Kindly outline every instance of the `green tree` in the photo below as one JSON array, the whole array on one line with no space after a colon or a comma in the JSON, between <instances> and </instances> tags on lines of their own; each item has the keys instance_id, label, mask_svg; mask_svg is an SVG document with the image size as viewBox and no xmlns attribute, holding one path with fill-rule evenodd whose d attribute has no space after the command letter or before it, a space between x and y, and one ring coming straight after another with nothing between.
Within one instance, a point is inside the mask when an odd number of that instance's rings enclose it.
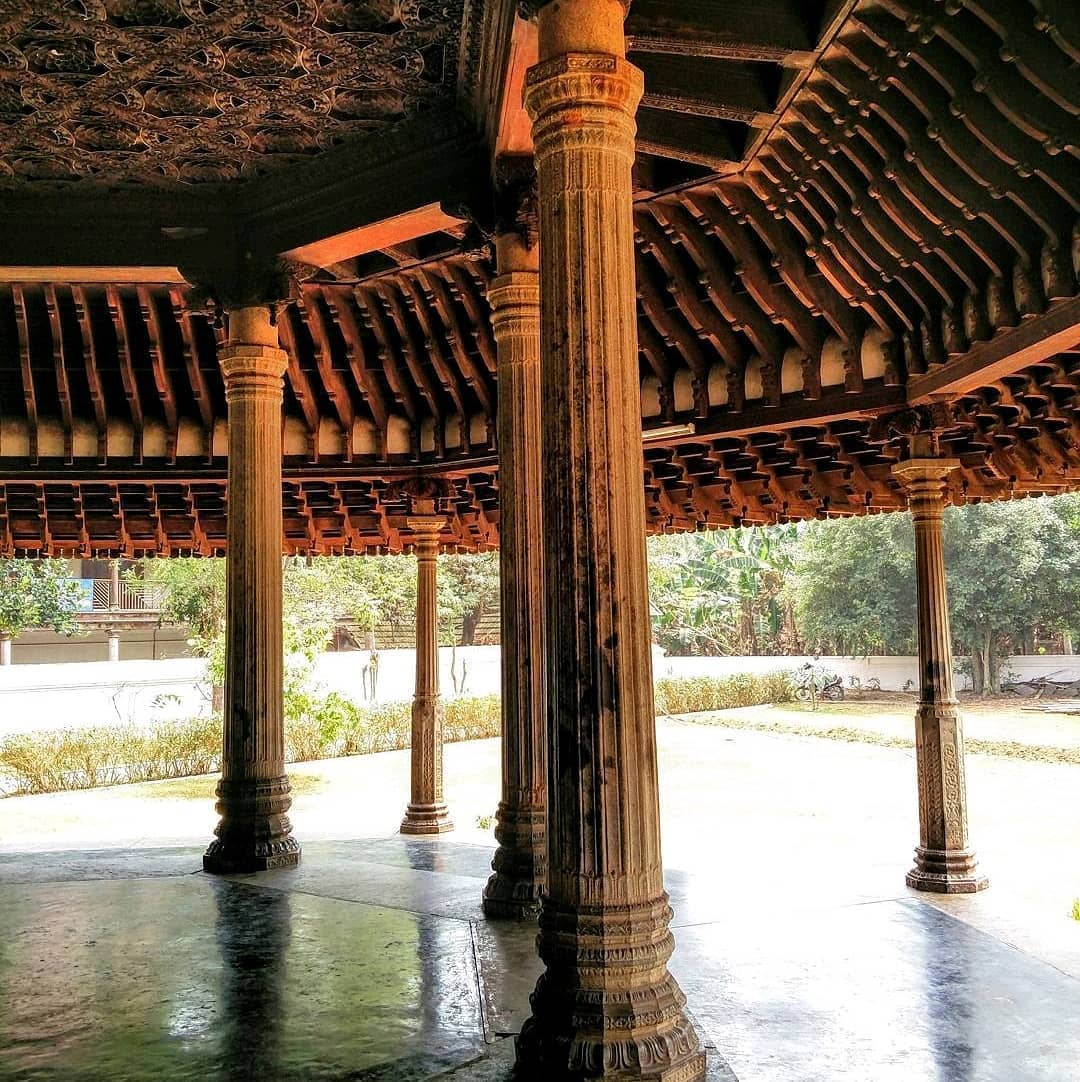
<instances>
[{"instance_id":1,"label":"green tree","mask_svg":"<svg viewBox=\"0 0 1080 1082\"><path fill-rule=\"evenodd\" d=\"M162 618L167 622L187 627L193 632L194 644L200 653L206 653L210 643L224 631L226 604L226 564L223 558L178 558L144 560L126 574L130 577L160 589L162 600Z\"/></svg>"},{"instance_id":2,"label":"green tree","mask_svg":"<svg viewBox=\"0 0 1080 1082\"><path fill-rule=\"evenodd\" d=\"M822 653L874 654L884 652L910 653L915 647L914 539L910 516L903 513L807 523L802 532L794 569L797 620L808 648Z\"/></svg>"},{"instance_id":3,"label":"green tree","mask_svg":"<svg viewBox=\"0 0 1080 1082\"><path fill-rule=\"evenodd\" d=\"M946 510L943 531L952 633L959 652L971 654L974 688L980 692L995 686L1001 659L1035 627L1054 632L1065 632L1080 625L1080 496L1071 496L963 506ZM916 648L914 550L913 528L909 516L896 514L810 525L804 532L796 566L797 613L808 642L847 653L912 652Z\"/></svg>"},{"instance_id":4,"label":"green tree","mask_svg":"<svg viewBox=\"0 0 1080 1082\"><path fill-rule=\"evenodd\" d=\"M35 560L18 558L0 560L0 639L8 642L29 628L47 628L69 636L77 630L76 614L81 596L80 586L73 578L67 564L61 560ZM10 660L9 649L5 647L1 653L5 664Z\"/></svg>"},{"instance_id":5,"label":"green tree","mask_svg":"<svg viewBox=\"0 0 1080 1082\"><path fill-rule=\"evenodd\" d=\"M474 644L477 627L486 614L498 610L500 585L498 555L494 551L463 555L445 555L440 557L438 571L438 605L440 638L445 644L469 646Z\"/></svg>"},{"instance_id":6,"label":"green tree","mask_svg":"<svg viewBox=\"0 0 1080 1082\"><path fill-rule=\"evenodd\" d=\"M670 654L774 653L788 646L794 633L792 605L785 593L786 577L791 568L797 532L793 525L764 528L731 529L651 538L648 543L650 596L658 641Z\"/></svg>"}]
</instances>

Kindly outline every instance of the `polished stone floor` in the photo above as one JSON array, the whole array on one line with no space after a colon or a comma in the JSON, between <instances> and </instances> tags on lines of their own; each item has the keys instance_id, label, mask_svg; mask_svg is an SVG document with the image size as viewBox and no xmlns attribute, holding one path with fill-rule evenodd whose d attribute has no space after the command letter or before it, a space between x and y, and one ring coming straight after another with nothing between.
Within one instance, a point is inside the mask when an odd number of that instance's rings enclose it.
<instances>
[{"instance_id":1,"label":"polished stone floor","mask_svg":"<svg viewBox=\"0 0 1080 1082\"><path fill-rule=\"evenodd\" d=\"M0 854L0 1079L7 1080L348 1080L503 1082L537 971L532 928L484 922L478 902L490 859L489 849L450 841L392 838L309 843L300 868L217 881L197 872L199 849ZM766 1082L1066 1082L1080 1079L1080 980L908 892L855 904L808 904L793 882L791 899L732 907L732 893L752 897L754 884L740 881L738 868L724 868L727 892L714 879L674 870L669 875L678 944L673 966L712 1053L709 1079Z\"/></svg>"}]
</instances>

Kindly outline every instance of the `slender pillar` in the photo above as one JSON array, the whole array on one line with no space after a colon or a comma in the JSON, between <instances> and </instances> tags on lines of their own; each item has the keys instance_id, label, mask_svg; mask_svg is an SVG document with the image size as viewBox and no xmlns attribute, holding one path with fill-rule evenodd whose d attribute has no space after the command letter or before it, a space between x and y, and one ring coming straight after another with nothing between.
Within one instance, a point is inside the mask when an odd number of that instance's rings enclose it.
<instances>
[{"instance_id":1,"label":"slender pillar","mask_svg":"<svg viewBox=\"0 0 1080 1082\"><path fill-rule=\"evenodd\" d=\"M487 916L526 919L537 914L546 874L545 802L546 796L541 544L544 528L541 504L539 252L519 232L505 232L496 238L497 276L487 290L498 354L498 420L500 528L502 737L502 794L496 817L497 850L492 863L493 873L484 890L483 907Z\"/></svg>"},{"instance_id":2,"label":"slender pillar","mask_svg":"<svg viewBox=\"0 0 1080 1082\"><path fill-rule=\"evenodd\" d=\"M12 636L4 635L0 637L0 666L8 666L12 664Z\"/></svg>"},{"instance_id":3,"label":"slender pillar","mask_svg":"<svg viewBox=\"0 0 1080 1082\"><path fill-rule=\"evenodd\" d=\"M228 464L226 664L223 756L216 808L221 818L204 858L204 869L218 873L248 872L297 864L301 854L287 814L291 801L284 759L282 599L281 412L286 361L267 307L239 307L229 311L228 344L219 351L228 407Z\"/></svg>"},{"instance_id":4,"label":"slender pillar","mask_svg":"<svg viewBox=\"0 0 1080 1082\"><path fill-rule=\"evenodd\" d=\"M989 881L979 873L968 835L964 749L962 724L954 689L951 640L942 539L945 477L959 466L958 460L941 458L914 458L896 465L892 471L906 488L915 528L920 697L916 715L916 752L920 829L915 866L906 876L907 885L915 889L940 893L971 893L984 889Z\"/></svg>"},{"instance_id":5,"label":"slender pillar","mask_svg":"<svg viewBox=\"0 0 1080 1082\"><path fill-rule=\"evenodd\" d=\"M119 608L120 600L120 580L119 576L120 564L119 560L109 560L109 610L115 610Z\"/></svg>"},{"instance_id":6,"label":"slender pillar","mask_svg":"<svg viewBox=\"0 0 1080 1082\"><path fill-rule=\"evenodd\" d=\"M453 826L444 798L443 775L443 721L439 690L439 668L437 614L437 563L439 535L445 523L444 516L425 514L411 517L407 521L415 536L415 552L417 559L416 667L415 689L412 710L411 776L411 798L401 825L401 833L415 835L439 834L452 830Z\"/></svg>"},{"instance_id":7,"label":"slender pillar","mask_svg":"<svg viewBox=\"0 0 1080 1082\"><path fill-rule=\"evenodd\" d=\"M532 1013L517 1041L517 1077L530 1080L647 1079L656 1082L689 1082L705 1078L705 1058L684 1009L685 998L666 966L674 946L660 851L657 765L646 572L631 178L635 149L634 113L642 92L642 74L625 60L624 7L616 0L556 0L539 11L539 63L526 77L526 106L532 118L538 179L541 280L541 334L546 675L548 710L548 883L539 918L538 950L546 968L531 999Z\"/></svg>"},{"instance_id":8,"label":"slender pillar","mask_svg":"<svg viewBox=\"0 0 1080 1082\"><path fill-rule=\"evenodd\" d=\"M118 662L120 659L120 642L118 634L108 634L108 660L111 662Z\"/></svg>"}]
</instances>

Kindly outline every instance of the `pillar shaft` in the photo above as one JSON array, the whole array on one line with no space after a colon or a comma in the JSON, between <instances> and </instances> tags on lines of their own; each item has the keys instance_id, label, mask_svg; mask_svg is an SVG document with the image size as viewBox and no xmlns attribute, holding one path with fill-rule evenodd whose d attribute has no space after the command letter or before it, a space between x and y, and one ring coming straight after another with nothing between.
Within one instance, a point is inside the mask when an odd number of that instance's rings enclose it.
<instances>
[{"instance_id":1,"label":"pillar shaft","mask_svg":"<svg viewBox=\"0 0 1080 1082\"><path fill-rule=\"evenodd\" d=\"M920 834L915 866L907 875L907 884L916 889L944 893L970 893L987 887L987 880L978 873L976 858L968 838L965 767L962 722L954 689L952 653L942 535L945 477L960 465L953 459L918 458L898 464L893 471L906 487L915 533L920 696L916 714L916 752Z\"/></svg>"},{"instance_id":2,"label":"pillar shaft","mask_svg":"<svg viewBox=\"0 0 1080 1082\"><path fill-rule=\"evenodd\" d=\"M118 662L120 659L120 643L119 636L115 634L109 634L107 639L108 645L108 660L111 662Z\"/></svg>"},{"instance_id":3,"label":"pillar shaft","mask_svg":"<svg viewBox=\"0 0 1080 1082\"><path fill-rule=\"evenodd\" d=\"M443 724L439 687L438 629L437 624L437 563L439 534L444 524L442 516L422 516L409 519L408 523L415 535L415 552L417 560L416 670L412 717L411 772L411 798L400 829L404 834L437 834L451 830L453 826L444 800L443 777Z\"/></svg>"},{"instance_id":4,"label":"pillar shaft","mask_svg":"<svg viewBox=\"0 0 1080 1082\"><path fill-rule=\"evenodd\" d=\"M281 499L281 412L286 354L278 347L268 308L236 308L229 313L228 344L219 351L228 405L229 432L227 531L228 536L225 701L222 776L217 788L220 820L203 862L206 870L216 872L252 871L297 864L300 854L287 814L291 801L284 763L283 662L281 575L282 518Z\"/></svg>"},{"instance_id":5,"label":"pillar shaft","mask_svg":"<svg viewBox=\"0 0 1080 1082\"><path fill-rule=\"evenodd\" d=\"M499 844L492 863L494 873L484 890L483 908L487 915L522 919L536 915L546 875L545 803L546 799L542 592L542 546L537 542L544 534L541 493L539 253L516 233L505 233L497 239L498 275L487 289L498 353L498 419L500 526L502 736L502 793L497 815L496 837Z\"/></svg>"},{"instance_id":6,"label":"pillar shaft","mask_svg":"<svg viewBox=\"0 0 1080 1082\"><path fill-rule=\"evenodd\" d=\"M531 1001L533 1013L518 1039L518 1077L551 1080L618 1078L687 1082L704 1078L704 1056L684 1010L685 998L666 967L673 948L661 860L644 526L631 177L635 134L634 113L642 92L642 74L625 60L622 5L614 0L558 0L540 9L540 62L527 76L526 105L531 116L539 186L544 545L548 723L548 885L540 913L539 952L546 966Z\"/></svg>"}]
</instances>

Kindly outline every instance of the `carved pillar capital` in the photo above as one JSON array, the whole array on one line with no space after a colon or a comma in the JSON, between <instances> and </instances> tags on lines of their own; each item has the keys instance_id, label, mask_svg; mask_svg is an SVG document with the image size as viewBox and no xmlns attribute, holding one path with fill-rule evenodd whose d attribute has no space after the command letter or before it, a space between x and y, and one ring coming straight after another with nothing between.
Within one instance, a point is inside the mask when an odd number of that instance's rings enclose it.
<instances>
[{"instance_id":1,"label":"carved pillar capital","mask_svg":"<svg viewBox=\"0 0 1080 1082\"><path fill-rule=\"evenodd\" d=\"M506 233L497 237L497 276L490 281L487 292L488 301L492 311L492 331L498 348L498 365L501 370L508 365L539 364L540 298L539 256L535 247L529 247L516 233Z\"/></svg>"},{"instance_id":2,"label":"carved pillar capital","mask_svg":"<svg viewBox=\"0 0 1080 1082\"><path fill-rule=\"evenodd\" d=\"M533 122L535 154L538 161L560 150L601 150L617 155L631 165L634 160L635 112L644 90L642 72L620 56L589 53L559 55L532 68L526 77L525 106ZM602 182L603 177L593 177L594 182Z\"/></svg>"},{"instance_id":3,"label":"carved pillar capital","mask_svg":"<svg viewBox=\"0 0 1080 1082\"><path fill-rule=\"evenodd\" d=\"M280 403L283 393L283 378L288 362L287 353L278 345L278 336L270 308L263 306L229 309L226 314L227 326L227 343L220 348L218 356L225 386L226 398L230 404L241 399L263 397Z\"/></svg>"},{"instance_id":4,"label":"carved pillar capital","mask_svg":"<svg viewBox=\"0 0 1080 1082\"><path fill-rule=\"evenodd\" d=\"M903 484L909 507L916 519L932 516L941 517L945 504L945 486L948 475L960 468L960 460L949 458L912 458L893 465L892 474Z\"/></svg>"},{"instance_id":5,"label":"carved pillar capital","mask_svg":"<svg viewBox=\"0 0 1080 1082\"><path fill-rule=\"evenodd\" d=\"M435 559L438 554L440 536L447 523L446 516L427 513L421 513L408 516L406 520L407 525L414 535L414 551L418 558Z\"/></svg>"}]
</instances>

